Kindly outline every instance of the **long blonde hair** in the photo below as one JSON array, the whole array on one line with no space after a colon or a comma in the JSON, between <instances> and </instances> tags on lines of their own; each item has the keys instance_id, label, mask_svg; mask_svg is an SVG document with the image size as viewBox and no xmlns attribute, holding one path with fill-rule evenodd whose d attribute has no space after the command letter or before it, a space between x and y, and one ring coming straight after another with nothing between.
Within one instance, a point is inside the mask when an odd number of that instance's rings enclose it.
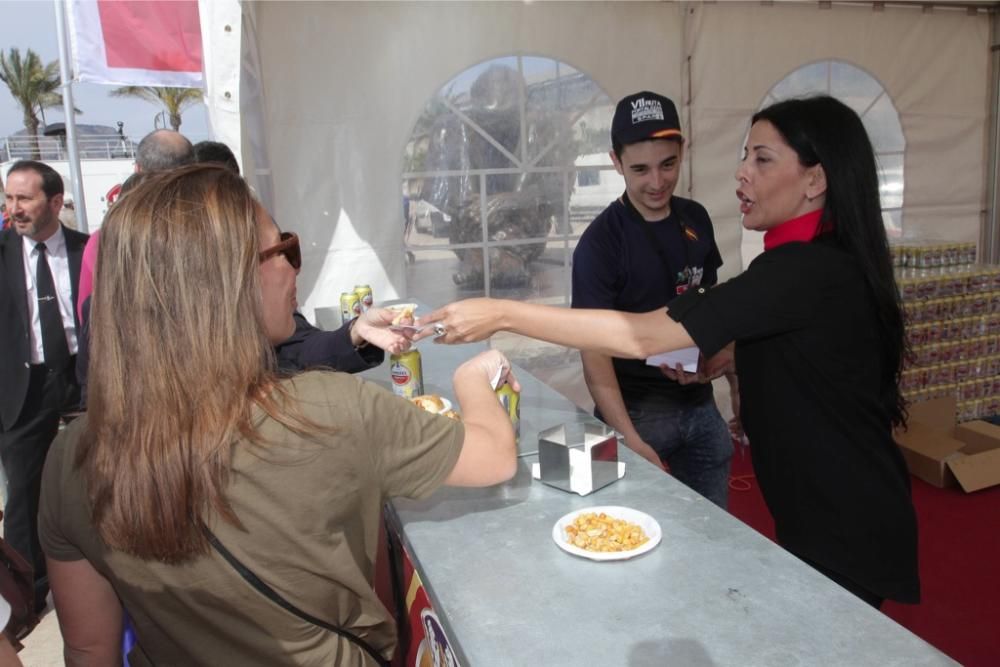
<instances>
[{"instance_id":1,"label":"long blonde hair","mask_svg":"<svg viewBox=\"0 0 1000 667\"><path fill-rule=\"evenodd\" d=\"M176 563L208 550L199 519L209 509L239 525L224 495L233 443L242 436L256 442L252 420L254 404L283 421L282 392L277 390L274 352L264 330L258 270L259 243L255 201L244 180L220 165L193 165L149 176L111 209L103 226L93 299L88 421L76 459L85 476L97 531L108 546L141 558Z\"/></svg>"}]
</instances>

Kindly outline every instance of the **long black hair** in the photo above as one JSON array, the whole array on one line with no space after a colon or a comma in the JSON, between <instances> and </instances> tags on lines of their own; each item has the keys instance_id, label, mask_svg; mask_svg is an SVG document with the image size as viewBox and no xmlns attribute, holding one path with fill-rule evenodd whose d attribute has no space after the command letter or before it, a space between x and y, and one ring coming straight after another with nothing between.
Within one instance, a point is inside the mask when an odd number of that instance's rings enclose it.
<instances>
[{"instance_id":1,"label":"long black hair","mask_svg":"<svg viewBox=\"0 0 1000 667\"><path fill-rule=\"evenodd\" d=\"M753 115L752 123L765 120L772 124L798 156L800 164L806 167L821 164L825 172L827 189L820 230L829 230L835 243L854 258L861 270L875 303L883 360L881 395L893 425L904 425L906 420L906 403L899 390L899 380L904 361L909 355L902 307L892 268L888 243L882 218L876 160L869 137L860 118L851 108L829 95L783 100Z\"/></svg>"}]
</instances>

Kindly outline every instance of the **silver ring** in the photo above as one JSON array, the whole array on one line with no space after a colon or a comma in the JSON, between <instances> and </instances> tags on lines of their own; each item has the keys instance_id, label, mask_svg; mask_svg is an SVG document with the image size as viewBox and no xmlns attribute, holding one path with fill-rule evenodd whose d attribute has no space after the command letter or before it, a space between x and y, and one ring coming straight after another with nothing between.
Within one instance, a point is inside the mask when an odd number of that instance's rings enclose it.
<instances>
[{"instance_id":1,"label":"silver ring","mask_svg":"<svg viewBox=\"0 0 1000 667\"><path fill-rule=\"evenodd\" d=\"M440 336L446 334L446 328L444 324L440 322L436 322L433 326L433 330L436 336Z\"/></svg>"}]
</instances>

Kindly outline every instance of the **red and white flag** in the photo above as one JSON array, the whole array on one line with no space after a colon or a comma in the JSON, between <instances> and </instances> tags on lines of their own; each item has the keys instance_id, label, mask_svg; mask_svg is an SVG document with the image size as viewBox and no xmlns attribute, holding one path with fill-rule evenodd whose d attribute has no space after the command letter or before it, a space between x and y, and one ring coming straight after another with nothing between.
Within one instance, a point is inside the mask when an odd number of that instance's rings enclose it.
<instances>
[{"instance_id":1,"label":"red and white flag","mask_svg":"<svg viewBox=\"0 0 1000 667\"><path fill-rule=\"evenodd\" d=\"M203 54L198 0L68 0L69 30L74 72L78 81L123 85L174 87L204 87Z\"/></svg>"}]
</instances>

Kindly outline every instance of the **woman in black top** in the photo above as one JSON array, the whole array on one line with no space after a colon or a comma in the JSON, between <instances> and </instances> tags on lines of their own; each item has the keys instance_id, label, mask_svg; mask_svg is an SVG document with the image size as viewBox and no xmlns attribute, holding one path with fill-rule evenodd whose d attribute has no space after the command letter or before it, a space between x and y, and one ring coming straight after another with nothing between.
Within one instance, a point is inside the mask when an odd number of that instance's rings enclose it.
<instances>
[{"instance_id":1,"label":"woman in black top","mask_svg":"<svg viewBox=\"0 0 1000 667\"><path fill-rule=\"evenodd\" d=\"M916 523L906 466L892 436L892 429L905 423L905 405L897 384L906 349L903 320L881 215L876 164L869 138L857 113L835 99L823 96L779 102L755 114L742 163L736 173L744 227L765 232L765 250L741 275L711 290L692 290L673 301L665 315L663 309L642 314L592 310L570 310L509 301L474 299L450 304L419 322L441 322L447 329L438 342L470 342L504 329L555 343L632 359L696 344L712 366L725 364L728 345L735 341L735 364L740 379L741 419L752 446L754 468L775 523L779 543L869 603L879 607L883 599L919 602Z\"/></svg>"}]
</instances>

